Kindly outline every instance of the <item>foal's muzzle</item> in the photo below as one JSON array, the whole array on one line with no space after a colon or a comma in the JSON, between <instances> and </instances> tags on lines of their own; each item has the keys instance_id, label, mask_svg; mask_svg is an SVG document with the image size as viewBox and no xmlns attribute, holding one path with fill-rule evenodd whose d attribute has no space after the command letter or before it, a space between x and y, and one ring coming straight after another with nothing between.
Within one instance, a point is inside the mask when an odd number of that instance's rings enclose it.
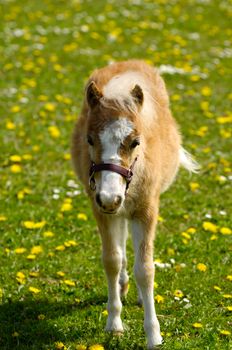
<instances>
[{"instance_id":1,"label":"foal's muzzle","mask_svg":"<svg viewBox=\"0 0 232 350\"><path fill-rule=\"evenodd\" d=\"M89 185L91 190L95 192L96 188L95 173L101 171L109 171L114 172L119 174L125 179L126 183L126 187L125 194L127 194L133 175L133 171L135 164L137 160L137 156L133 162L129 169L127 169L119 165L110 163L103 163L95 164L93 161L90 167L89 174Z\"/></svg>"},{"instance_id":2,"label":"foal's muzzle","mask_svg":"<svg viewBox=\"0 0 232 350\"><path fill-rule=\"evenodd\" d=\"M96 202L101 210L106 213L111 214L113 214L117 212L117 211L121 205L123 199L121 195L108 194L107 192L103 191L99 192L101 193L97 193L95 198Z\"/></svg>"}]
</instances>

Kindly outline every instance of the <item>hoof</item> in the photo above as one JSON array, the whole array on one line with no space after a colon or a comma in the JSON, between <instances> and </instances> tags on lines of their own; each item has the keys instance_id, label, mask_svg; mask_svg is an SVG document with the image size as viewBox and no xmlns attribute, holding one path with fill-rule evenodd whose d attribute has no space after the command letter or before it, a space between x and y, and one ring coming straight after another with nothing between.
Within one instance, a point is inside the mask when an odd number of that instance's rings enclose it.
<instances>
[{"instance_id":1,"label":"hoof","mask_svg":"<svg viewBox=\"0 0 232 350\"><path fill-rule=\"evenodd\" d=\"M152 344L149 344L148 342L147 349L150 350L156 350L161 349L161 345L163 344L163 339L161 335L157 335L159 336L155 337L154 342L153 340Z\"/></svg>"},{"instance_id":2,"label":"hoof","mask_svg":"<svg viewBox=\"0 0 232 350\"><path fill-rule=\"evenodd\" d=\"M118 319L110 320L108 318L107 326L106 324L105 331L108 332L109 332L113 334L114 335L121 335L123 332L123 327L122 322L120 318L116 318Z\"/></svg>"},{"instance_id":3,"label":"hoof","mask_svg":"<svg viewBox=\"0 0 232 350\"><path fill-rule=\"evenodd\" d=\"M122 331L112 331L112 335L118 337L124 336L123 335L124 332Z\"/></svg>"},{"instance_id":4,"label":"hoof","mask_svg":"<svg viewBox=\"0 0 232 350\"><path fill-rule=\"evenodd\" d=\"M122 328L122 330L115 330L109 329L105 329L105 331L113 336L118 337L122 336L124 332Z\"/></svg>"}]
</instances>

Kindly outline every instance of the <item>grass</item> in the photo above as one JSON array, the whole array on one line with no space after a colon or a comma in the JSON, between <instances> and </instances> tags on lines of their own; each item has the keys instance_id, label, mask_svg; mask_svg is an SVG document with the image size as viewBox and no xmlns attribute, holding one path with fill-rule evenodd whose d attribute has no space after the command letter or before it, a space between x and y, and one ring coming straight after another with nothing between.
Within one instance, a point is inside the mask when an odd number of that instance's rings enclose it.
<instances>
[{"instance_id":1,"label":"grass","mask_svg":"<svg viewBox=\"0 0 232 350\"><path fill-rule=\"evenodd\" d=\"M104 332L107 291L100 256L100 242L88 200L73 173L69 159L70 140L74 122L80 110L84 83L92 70L113 60L141 58L156 66L167 65L181 69L183 74L163 74L170 93L172 111L181 127L185 147L194 154L202 166L201 174L192 176L181 170L174 186L161 197L160 219L155 247L155 258L171 264L171 268L157 269L155 294L158 301L156 306L165 342L162 350L189 349L194 350L211 349L223 350L231 349L231 225L230 209L231 203L231 164L229 159L231 150L231 60L231 3L227 1L160 0L156 1L54 1L50 0L32 1L1 0L2 12L0 27L0 58L1 62L0 83L1 92L0 111L0 135L1 139L0 176L0 349L78 349L78 345L88 346L100 344L106 349L145 349L142 309L136 306L136 291L132 274L133 254L130 240L128 246L130 288L122 315L127 330L121 338L112 338Z\"/></svg>"}]
</instances>

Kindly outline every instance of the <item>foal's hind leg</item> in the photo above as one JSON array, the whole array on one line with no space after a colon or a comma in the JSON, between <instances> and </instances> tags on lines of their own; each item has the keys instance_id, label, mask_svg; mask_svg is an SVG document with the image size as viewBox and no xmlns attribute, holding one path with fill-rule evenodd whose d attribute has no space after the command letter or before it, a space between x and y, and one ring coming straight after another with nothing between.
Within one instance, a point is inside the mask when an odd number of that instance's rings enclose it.
<instances>
[{"instance_id":1,"label":"foal's hind leg","mask_svg":"<svg viewBox=\"0 0 232 350\"><path fill-rule=\"evenodd\" d=\"M134 243L135 253L135 258L134 271L136 280L142 297L144 309L144 328L146 333L147 339L147 343L148 349L153 349L153 347L162 343L162 338L160 333L160 329L159 322L157 318L154 303L154 295L153 291L154 285L154 275L153 252L153 239L155 226L154 222L149 223L149 225L142 222L138 220L132 220L132 234Z\"/></svg>"},{"instance_id":2,"label":"foal's hind leg","mask_svg":"<svg viewBox=\"0 0 232 350\"><path fill-rule=\"evenodd\" d=\"M106 327L106 331L111 331L117 333L123 332L123 327L120 315L121 314L122 304L120 298L120 278L121 280L121 286L125 287L125 283L127 283L127 275L125 271L125 257L123 261L123 255L122 242L125 242L125 230L126 224L124 219L117 217L102 217L96 216L101 235L102 241L102 259L106 274L108 285L108 305L107 303L108 317Z\"/></svg>"}]
</instances>

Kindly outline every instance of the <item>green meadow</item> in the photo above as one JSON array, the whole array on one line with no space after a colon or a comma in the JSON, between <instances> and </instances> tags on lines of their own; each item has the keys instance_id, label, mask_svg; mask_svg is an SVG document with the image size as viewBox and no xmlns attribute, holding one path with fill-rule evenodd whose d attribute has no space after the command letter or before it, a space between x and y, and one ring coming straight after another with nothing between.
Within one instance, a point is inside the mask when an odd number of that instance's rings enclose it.
<instances>
[{"instance_id":1,"label":"green meadow","mask_svg":"<svg viewBox=\"0 0 232 350\"><path fill-rule=\"evenodd\" d=\"M74 350L143 350L146 346L143 324L143 310L136 303L136 290L133 274L133 253L131 239L128 240L128 267L131 286L121 315L126 328L122 337L114 337L104 332L106 317L107 288L101 260L101 244L89 202L80 183L74 175L70 158L70 146L73 127L81 108L85 83L92 70L114 61L136 58L143 59L160 69L169 91L171 108L183 134L183 145L201 165L201 173L192 175L181 169L175 183L161 198L160 213L156 239L154 261L159 264L156 269L155 296L156 308L164 340L161 350L232 350L232 291L231 148L232 96L231 89L232 57L231 40L232 3L228 0L127 0L99 0L95 1L85 0L0 0L0 269L0 350L13 350L67 349Z\"/></svg>"}]
</instances>

